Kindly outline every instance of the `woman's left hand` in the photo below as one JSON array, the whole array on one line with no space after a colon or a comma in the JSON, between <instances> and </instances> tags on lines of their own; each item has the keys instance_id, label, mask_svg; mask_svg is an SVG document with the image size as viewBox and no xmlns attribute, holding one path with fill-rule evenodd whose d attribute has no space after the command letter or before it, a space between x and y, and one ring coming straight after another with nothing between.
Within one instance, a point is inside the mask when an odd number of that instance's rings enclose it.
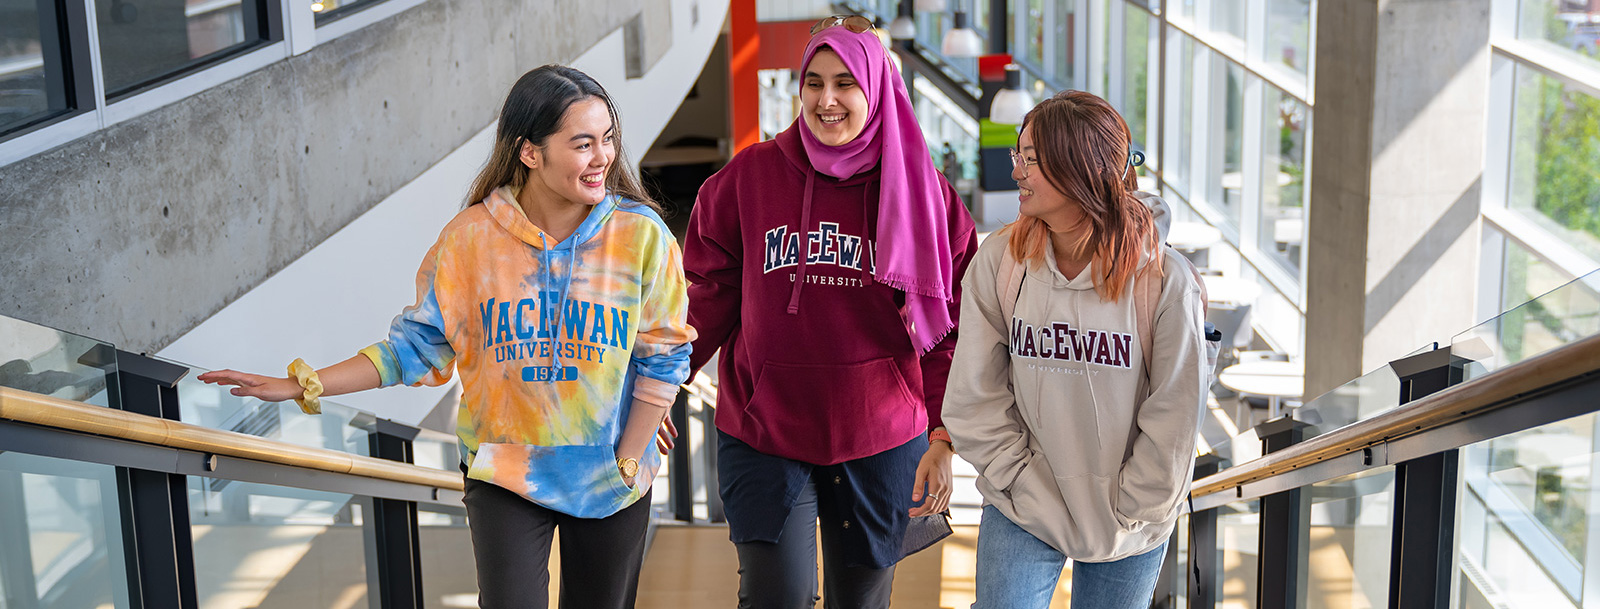
<instances>
[{"instance_id":1,"label":"woman's left hand","mask_svg":"<svg viewBox=\"0 0 1600 609\"><path fill-rule=\"evenodd\" d=\"M949 443L942 441L933 441L922 458L918 466L914 483L912 498L913 502L923 501L922 505L911 509L909 514L912 518L944 512L948 507L953 486L952 461L953 451ZM926 492L926 501L923 500Z\"/></svg>"}]
</instances>

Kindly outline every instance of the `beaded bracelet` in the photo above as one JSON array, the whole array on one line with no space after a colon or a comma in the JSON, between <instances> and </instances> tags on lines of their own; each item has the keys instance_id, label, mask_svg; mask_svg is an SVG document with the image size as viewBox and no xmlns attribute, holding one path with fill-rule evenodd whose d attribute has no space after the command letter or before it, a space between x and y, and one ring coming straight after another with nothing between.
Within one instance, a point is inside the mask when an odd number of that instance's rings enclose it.
<instances>
[{"instance_id":1,"label":"beaded bracelet","mask_svg":"<svg viewBox=\"0 0 1600 609\"><path fill-rule=\"evenodd\" d=\"M304 362L303 359L297 358L289 365L288 370L289 375L297 380L303 391L302 397L293 399L305 414L321 414L319 395L323 394L324 389L316 370Z\"/></svg>"}]
</instances>

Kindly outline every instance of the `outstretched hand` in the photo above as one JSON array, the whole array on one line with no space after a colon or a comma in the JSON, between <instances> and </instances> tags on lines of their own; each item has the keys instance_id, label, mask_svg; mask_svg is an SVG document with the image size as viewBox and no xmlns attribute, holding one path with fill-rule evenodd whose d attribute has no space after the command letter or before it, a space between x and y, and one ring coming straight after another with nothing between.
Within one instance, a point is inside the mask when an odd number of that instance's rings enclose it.
<instances>
[{"instance_id":1,"label":"outstretched hand","mask_svg":"<svg viewBox=\"0 0 1600 609\"><path fill-rule=\"evenodd\" d=\"M281 402L301 397L304 391L297 381L288 377L271 377L230 370L219 370L201 374L196 378L204 383L233 386L229 393L235 396L256 398L268 402Z\"/></svg>"}]
</instances>

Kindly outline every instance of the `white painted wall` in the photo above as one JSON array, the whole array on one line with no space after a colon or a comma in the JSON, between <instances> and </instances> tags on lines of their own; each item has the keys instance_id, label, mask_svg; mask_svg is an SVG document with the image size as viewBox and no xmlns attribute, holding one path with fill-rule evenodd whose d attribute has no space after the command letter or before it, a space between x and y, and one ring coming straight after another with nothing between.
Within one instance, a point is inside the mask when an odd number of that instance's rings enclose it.
<instances>
[{"instance_id":1,"label":"white painted wall","mask_svg":"<svg viewBox=\"0 0 1600 609\"><path fill-rule=\"evenodd\" d=\"M488 156L495 127L492 123L462 146L350 224L159 352L163 357L205 369L231 368L279 376L296 356L319 368L330 365L387 336L389 322L402 308L415 302L415 270L443 227L458 211L470 182ZM656 139L697 77L723 25L730 0L672 0L673 45L648 73L637 79L626 79L622 30L614 31L572 63L608 88L622 117L624 145L635 163ZM411 425L421 421L451 388L392 388L343 396L330 400ZM695 24L690 14L697 7L699 18Z\"/></svg>"}]
</instances>

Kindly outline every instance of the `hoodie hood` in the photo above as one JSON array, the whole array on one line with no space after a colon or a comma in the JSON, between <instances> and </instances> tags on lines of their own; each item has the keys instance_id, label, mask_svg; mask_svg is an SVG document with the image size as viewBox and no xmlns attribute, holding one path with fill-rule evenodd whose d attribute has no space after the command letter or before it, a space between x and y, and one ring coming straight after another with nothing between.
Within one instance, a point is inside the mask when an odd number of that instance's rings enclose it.
<instances>
[{"instance_id":1,"label":"hoodie hood","mask_svg":"<svg viewBox=\"0 0 1600 609\"><path fill-rule=\"evenodd\" d=\"M494 191L484 202L492 216L499 225L525 243L538 249L571 250L593 238L617 208L617 195L609 194L599 203L593 206L585 219L574 233L562 241L552 243L545 231L531 222L527 217L516 199L518 191L510 186L502 186Z\"/></svg>"},{"instance_id":2,"label":"hoodie hood","mask_svg":"<svg viewBox=\"0 0 1600 609\"><path fill-rule=\"evenodd\" d=\"M1093 264L1075 278L1067 278L1061 273L1055 259L1053 248L1045 248L1045 265L1029 266L1028 273L1031 278L1051 285L1055 287L1076 290L1092 290L1097 273L1091 272ZM1137 191L1133 195L1150 209L1157 232L1158 242L1164 244L1170 232L1171 222L1170 206L1160 197L1152 193ZM1141 269L1150 263L1162 249L1158 247L1156 252L1145 252L1140 261Z\"/></svg>"}]
</instances>

